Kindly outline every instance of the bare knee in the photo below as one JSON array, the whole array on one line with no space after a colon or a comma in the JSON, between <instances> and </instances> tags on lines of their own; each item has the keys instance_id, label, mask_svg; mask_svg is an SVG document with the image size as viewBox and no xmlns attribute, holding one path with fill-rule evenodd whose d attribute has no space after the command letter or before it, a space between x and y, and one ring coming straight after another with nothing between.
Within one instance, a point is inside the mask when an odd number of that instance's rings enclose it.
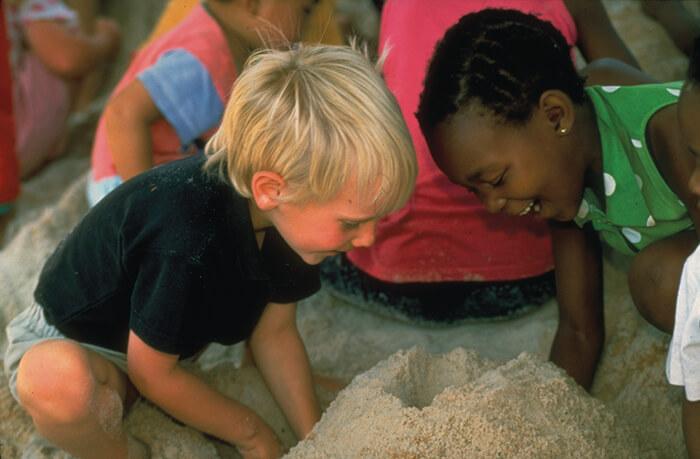
<instances>
[{"instance_id":1,"label":"bare knee","mask_svg":"<svg viewBox=\"0 0 700 459\"><path fill-rule=\"evenodd\" d=\"M19 365L17 379L17 392L23 406L36 421L64 424L77 422L89 415L95 391L95 379L92 374L85 351L76 343L65 340L54 340L34 345L23 357Z\"/></svg>"}]
</instances>

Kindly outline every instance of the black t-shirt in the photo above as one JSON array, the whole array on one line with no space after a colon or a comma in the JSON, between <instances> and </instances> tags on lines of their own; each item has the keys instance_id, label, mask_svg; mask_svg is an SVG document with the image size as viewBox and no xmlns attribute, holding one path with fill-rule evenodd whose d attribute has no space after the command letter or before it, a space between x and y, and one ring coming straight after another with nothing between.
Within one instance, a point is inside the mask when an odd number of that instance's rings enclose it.
<instances>
[{"instance_id":1,"label":"black t-shirt","mask_svg":"<svg viewBox=\"0 0 700 459\"><path fill-rule=\"evenodd\" d=\"M201 169L205 159L200 155L159 167L126 182L96 205L60 244L44 266L35 293L35 300L44 308L47 320L71 339L125 352L129 329L158 351L189 357L211 342L231 344L249 338L267 302L290 303L311 295L320 287L317 267L308 265L290 248L274 228L267 228L262 248L258 249L246 199L237 194L229 184Z\"/></svg>"}]
</instances>

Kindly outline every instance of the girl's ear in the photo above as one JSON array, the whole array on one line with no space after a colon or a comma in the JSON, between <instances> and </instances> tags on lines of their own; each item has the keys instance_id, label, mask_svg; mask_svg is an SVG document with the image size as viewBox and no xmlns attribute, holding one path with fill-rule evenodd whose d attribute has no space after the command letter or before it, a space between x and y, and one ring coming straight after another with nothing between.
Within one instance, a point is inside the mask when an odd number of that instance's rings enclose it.
<instances>
[{"instance_id":1,"label":"girl's ear","mask_svg":"<svg viewBox=\"0 0 700 459\"><path fill-rule=\"evenodd\" d=\"M563 91L557 90L547 90L540 96L539 107L545 115L547 121L556 134L563 136L569 133L574 123L575 116L575 112L573 104L570 98Z\"/></svg>"},{"instance_id":2,"label":"girl's ear","mask_svg":"<svg viewBox=\"0 0 700 459\"><path fill-rule=\"evenodd\" d=\"M276 173L268 171L259 171L254 174L251 183L251 190L252 196L258 208L264 211L275 209L279 204L279 198L286 184L282 176Z\"/></svg>"}]
</instances>

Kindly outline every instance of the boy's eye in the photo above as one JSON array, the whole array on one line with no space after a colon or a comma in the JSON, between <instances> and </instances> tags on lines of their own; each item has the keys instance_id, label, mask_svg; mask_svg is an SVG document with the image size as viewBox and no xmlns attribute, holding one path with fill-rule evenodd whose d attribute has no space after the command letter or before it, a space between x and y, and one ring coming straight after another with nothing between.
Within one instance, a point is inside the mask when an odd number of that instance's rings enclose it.
<instances>
[{"instance_id":1,"label":"boy's eye","mask_svg":"<svg viewBox=\"0 0 700 459\"><path fill-rule=\"evenodd\" d=\"M358 228L360 224L358 222L350 221L341 221L341 225L344 230L353 230Z\"/></svg>"}]
</instances>

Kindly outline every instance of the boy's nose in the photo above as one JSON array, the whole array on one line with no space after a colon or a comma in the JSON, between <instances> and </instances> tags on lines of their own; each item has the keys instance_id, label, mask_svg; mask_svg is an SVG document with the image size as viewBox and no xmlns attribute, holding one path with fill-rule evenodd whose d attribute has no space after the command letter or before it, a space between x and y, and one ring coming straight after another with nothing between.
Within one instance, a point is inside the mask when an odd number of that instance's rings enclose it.
<instances>
[{"instance_id":1,"label":"boy's nose","mask_svg":"<svg viewBox=\"0 0 700 459\"><path fill-rule=\"evenodd\" d=\"M486 195L482 200L487 210L491 213L496 213L501 212L504 208L506 204L507 200L504 198L499 197L495 197L491 195Z\"/></svg>"},{"instance_id":2,"label":"boy's nose","mask_svg":"<svg viewBox=\"0 0 700 459\"><path fill-rule=\"evenodd\" d=\"M371 221L365 223L361 225L355 238L353 239L352 244L354 248L363 247L369 247L374 243L375 239L376 221Z\"/></svg>"}]
</instances>

